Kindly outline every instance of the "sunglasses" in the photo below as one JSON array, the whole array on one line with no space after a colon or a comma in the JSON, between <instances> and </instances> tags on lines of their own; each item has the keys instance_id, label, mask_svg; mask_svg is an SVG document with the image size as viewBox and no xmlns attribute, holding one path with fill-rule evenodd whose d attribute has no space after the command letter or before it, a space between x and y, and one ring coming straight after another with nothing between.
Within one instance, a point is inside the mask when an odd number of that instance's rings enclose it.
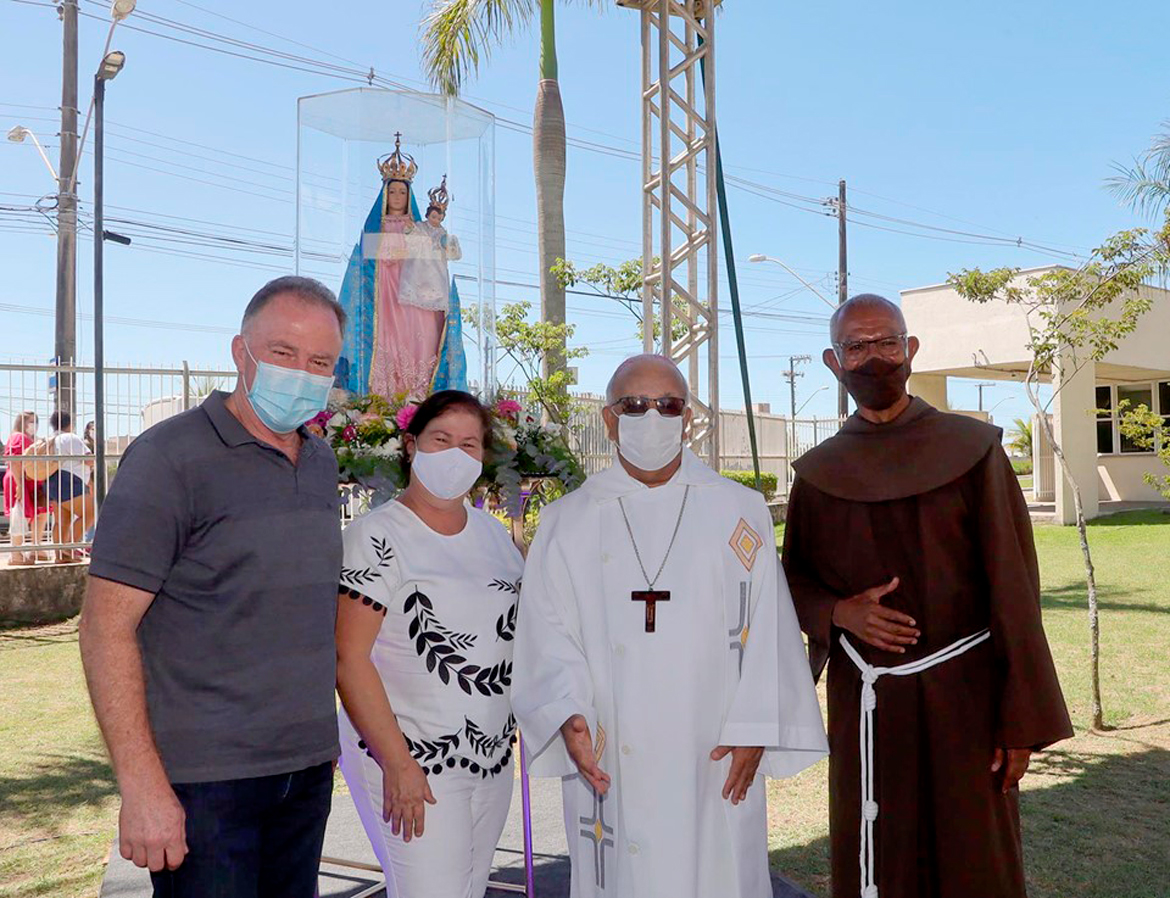
<instances>
[{"instance_id":1,"label":"sunglasses","mask_svg":"<svg viewBox=\"0 0 1170 898\"><path fill-rule=\"evenodd\" d=\"M666 396L668 397L652 398L644 396L626 396L618 399L609 406L615 410L615 414L636 417L642 416L653 407L664 417L677 417L683 414L687 404L685 398Z\"/></svg>"}]
</instances>

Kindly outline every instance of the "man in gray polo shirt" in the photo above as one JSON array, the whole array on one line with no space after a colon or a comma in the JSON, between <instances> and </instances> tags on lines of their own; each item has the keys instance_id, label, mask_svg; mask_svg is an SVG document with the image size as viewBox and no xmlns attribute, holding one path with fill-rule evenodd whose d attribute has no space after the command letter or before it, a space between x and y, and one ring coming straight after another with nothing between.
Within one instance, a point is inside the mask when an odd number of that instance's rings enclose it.
<instances>
[{"instance_id":1,"label":"man in gray polo shirt","mask_svg":"<svg viewBox=\"0 0 1170 898\"><path fill-rule=\"evenodd\" d=\"M329 289L310 279L285 276L264 286L249 303L231 351L240 376L233 393L214 392L202 405L147 430L128 447L101 511L80 627L81 652L95 713L106 741L122 798L119 829L121 855L151 870L156 896L238 898L312 898L332 789L332 763L339 753L334 694L336 592L342 557L336 461L330 447L299 426L324 407L342 342L344 313Z\"/></svg>"}]
</instances>

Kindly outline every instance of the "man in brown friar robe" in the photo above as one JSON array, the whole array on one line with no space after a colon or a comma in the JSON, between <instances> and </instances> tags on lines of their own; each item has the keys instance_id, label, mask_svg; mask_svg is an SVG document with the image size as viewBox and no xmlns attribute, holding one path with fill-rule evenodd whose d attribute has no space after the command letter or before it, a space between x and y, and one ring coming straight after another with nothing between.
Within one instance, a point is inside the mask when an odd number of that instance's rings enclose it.
<instances>
[{"instance_id":1,"label":"man in brown friar robe","mask_svg":"<svg viewBox=\"0 0 1170 898\"><path fill-rule=\"evenodd\" d=\"M977 420L944 413L905 392L911 361L918 348L897 306L880 297L861 294L841 306L830 323L833 346L823 357L859 406L839 434L794 462L797 476L790 495L783 559L801 625L808 636L814 677L828 664L831 862L833 898L1010 898L1025 895L1017 786L1033 752L1073 734L1041 622L1038 570L1029 515L997 429Z\"/></svg>"}]
</instances>

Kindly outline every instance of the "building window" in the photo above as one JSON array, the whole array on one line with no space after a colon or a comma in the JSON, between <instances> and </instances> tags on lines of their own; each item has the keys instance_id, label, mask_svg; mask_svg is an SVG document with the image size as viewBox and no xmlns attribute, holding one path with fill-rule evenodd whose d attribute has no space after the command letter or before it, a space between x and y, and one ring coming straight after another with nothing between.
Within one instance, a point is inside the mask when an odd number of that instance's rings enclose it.
<instances>
[{"instance_id":1,"label":"building window","mask_svg":"<svg viewBox=\"0 0 1170 898\"><path fill-rule=\"evenodd\" d=\"M1150 454L1155 450L1141 447L1120 433L1119 417L1141 405L1162 417L1164 424L1163 434L1170 434L1170 380L1154 383L1129 384L1116 386L1097 386L1095 390L1097 438L1097 450L1099 454Z\"/></svg>"},{"instance_id":2,"label":"building window","mask_svg":"<svg viewBox=\"0 0 1170 898\"><path fill-rule=\"evenodd\" d=\"M1115 428L1113 418L1112 388L1108 386L1096 386L1097 430L1097 450L1099 454L1110 454L1114 452L1114 440Z\"/></svg>"},{"instance_id":3,"label":"building window","mask_svg":"<svg viewBox=\"0 0 1170 898\"><path fill-rule=\"evenodd\" d=\"M1143 385L1126 385L1117 387L1117 398L1119 407L1125 403L1123 412L1135 410L1138 406L1144 406L1152 411L1156 411L1153 399L1153 385L1147 384ZM1138 445L1122 433L1120 441L1120 453L1140 453L1153 451Z\"/></svg>"}]
</instances>

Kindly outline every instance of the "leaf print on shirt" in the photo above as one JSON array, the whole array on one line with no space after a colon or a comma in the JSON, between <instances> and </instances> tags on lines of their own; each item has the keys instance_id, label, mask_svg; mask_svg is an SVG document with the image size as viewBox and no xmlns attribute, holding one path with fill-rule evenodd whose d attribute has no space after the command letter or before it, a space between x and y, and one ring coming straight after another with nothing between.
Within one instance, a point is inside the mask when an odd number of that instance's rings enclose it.
<instances>
[{"instance_id":1,"label":"leaf print on shirt","mask_svg":"<svg viewBox=\"0 0 1170 898\"><path fill-rule=\"evenodd\" d=\"M511 741L512 736L516 728L516 722L514 716L510 714L500 734L490 737L484 733L476 723L466 717L464 731L468 742L474 751L485 758L489 758Z\"/></svg>"},{"instance_id":2,"label":"leaf print on shirt","mask_svg":"<svg viewBox=\"0 0 1170 898\"><path fill-rule=\"evenodd\" d=\"M414 641L417 654L424 659L428 672L437 672L443 684L449 684L453 678L464 692L470 695L477 691L484 696L503 695L505 686L510 686L512 666L506 659L490 667L483 667L468 662L467 656L459 653L474 645L477 638L474 634L456 633L443 626L435 614L432 600L416 589L404 600L403 613L414 614L407 632Z\"/></svg>"},{"instance_id":3,"label":"leaf print on shirt","mask_svg":"<svg viewBox=\"0 0 1170 898\"><path fill-rule=\"evenodd\" d=\"M520 580L513 582L498 578L493 580L489 585L500 591L510 593L514 595L519 595L521 584Z\"/></svg>"},{"instance_id":4,"label":"leaf print on shirt","mask_svg":"<svg viewBox=\"0 0 1170 898\"><path fill-rule=\"evenodd\" d=\"M443 760L453 751L458 749L460 744L460 732L456 731L433 740L413 740L404 734L403 738L412 757L417 761L427 763L437 760Z\"/></svg>"},{"instance_id":5,"label":"leaf print on shirt","mask_svg":"<svg viewBox=\"0 0 1170 898\"><path fill-rule=\"evenodd\" d=\"M495 627L497 641L513 641L517 622L518 599L511 604L508 611L498 617Z\"/></svg>"},{"instance_id":6,"label":"leaf print on shirt","mask_svg":"<svg viewBox=\"0 0 1170 898\"><path fill-rule=\"evenodd\" d=\"M395 556L394 551L385 538L371 536L371 544L374 550L375 561L373 565L362 568L352 568L342 567L340 578L341 582L351 587L360 587L381 578L381 570L388 567Z\"/></svg>"},{"instance_id":7,"label":"leaf print on shirt","mask_svg":"<svg viewBox=\"0 0 1170 898\"><path fill-rule=\"evenodd\" d=\"M432 600L427 596L416 589L404 602L404 613L409 614L413 611L414 615L408 627L409 638L416 640L416 649L421 657L425 645L429 643L448 643L454 650L467 651L475 645L477 638L475 634L455 632L444 626L438 619L435 613Z\"/></svg>"}]
</instances>

